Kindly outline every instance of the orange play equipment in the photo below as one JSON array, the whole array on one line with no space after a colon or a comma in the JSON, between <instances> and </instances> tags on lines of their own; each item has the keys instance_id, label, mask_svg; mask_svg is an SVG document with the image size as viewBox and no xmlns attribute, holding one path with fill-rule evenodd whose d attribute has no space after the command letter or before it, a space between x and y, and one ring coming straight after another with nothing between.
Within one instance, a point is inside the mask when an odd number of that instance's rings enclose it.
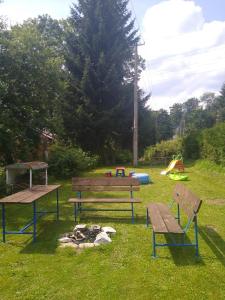
<instances>
[{"instance_id":1,"label":"orange play equipment","mask_svg":"<svg viewBox=\"0 0 225 300\"><path fill-rule=\"evenodd\" d=\"M184 167L183 160L180 154L179 156L173 157L173 159L170 163L166 170L164 170L160 173L163 175L167 175L168 174L175 169L176 169L180 172L184 172Z\"/></svg>"}]
</instances>

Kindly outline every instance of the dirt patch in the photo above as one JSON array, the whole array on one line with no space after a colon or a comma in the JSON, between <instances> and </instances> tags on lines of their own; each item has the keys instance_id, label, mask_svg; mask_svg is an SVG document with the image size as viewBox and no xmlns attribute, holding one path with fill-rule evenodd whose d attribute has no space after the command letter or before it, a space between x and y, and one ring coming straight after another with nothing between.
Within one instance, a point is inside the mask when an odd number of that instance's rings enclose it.
<instances>
[{"instance_id":1,"label":"dirt patch","mask_svg":"<svg viewBox=\"0 0 225 300\"><path fill-rule=\"evenodd\" d=\"M206 200L206 203L210 205L216 205L221 206L225 205L225 199L215 199L211 200Z\"/></svg>"}]
</instances>

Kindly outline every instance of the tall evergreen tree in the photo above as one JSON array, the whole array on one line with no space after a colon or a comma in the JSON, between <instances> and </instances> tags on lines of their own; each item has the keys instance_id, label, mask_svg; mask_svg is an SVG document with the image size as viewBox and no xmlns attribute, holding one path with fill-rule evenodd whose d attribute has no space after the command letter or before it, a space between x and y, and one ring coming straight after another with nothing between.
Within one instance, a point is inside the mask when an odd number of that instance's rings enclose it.
<instances>
[{"instance_id":1,"label":"tall evergreen tree","mask_svg":"<svg viewBox=\"0 0 225 300\"><path fill-rule=\"evenodd\" d=\"M66 42L67 52L66 61L66 65L70 73L70 83L65 110L65 125L69 138L81 145L83 149L97 153L104 157L111 149L115 149L124 144L124 140L130 140L128 144L132 145L132 138L133 98L133 57L134 47L138 40L137 34L134 28L134 22L131 18L131 14L127 9L128 0L80 0L71 10L70 26L68 26Z\"/></svg>"}]
</instances>

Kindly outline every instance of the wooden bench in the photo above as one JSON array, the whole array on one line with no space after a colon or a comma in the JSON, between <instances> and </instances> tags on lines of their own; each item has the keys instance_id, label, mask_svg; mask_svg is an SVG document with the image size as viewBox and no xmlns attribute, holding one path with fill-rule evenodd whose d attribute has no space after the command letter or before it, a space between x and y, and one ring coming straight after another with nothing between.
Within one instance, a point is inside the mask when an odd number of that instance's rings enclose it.
<instances>
[{"instance_id":1,"label":"wooden bench","mask_svg":"<svg viewBox=\"0 0 225 300\"><path fill-rule=\"evenodd\" d=\"M153 257L156 257L156 247L173 246L194 246L196 250L196 256L200 255L199 254L198 243L198 232L197 215L201 205L202 201L196 196L185 186L181 184L177 184L174 189L173 196L173 200L169 208L166 204L160 203L152 203L147 206L147 227L151 222L153 231ZM194 223L195 242L193 243L186 242L186 234L193 221ZM156 235L160 235L158 234L163 234L171 237L172 241L171 243L164 243L164 244L156 242ZM186 224L183 228L180 223L181 218L180 213L180 208L185 213L188 219ZM175 202L177 205L177 215L178 216L174 217L170 210L170 209ZM174 239L175 235L180 235L182 242L177 243Z\"/></svg>"},{"instance_id":2,"label":"wooden bench","mask_svg":"<svg viewBox=\"0 0 225 300\"><path fill-rule=\"evenodd\" d=\"M32 186L32 188L21 191L0 199L0 203L2 207L2 228L3 242L7 241L6 240L6 235L11 234L29 234L33 235L33 241L37 240L36 239L37 231L37 222L38 218L50 213L55 213L58 221L59 217L59 195L58 190L60 187L60 185L38 185L36 186ZM21 205L32 204L33 212L33 217L31 221L21 229L17 231L6 231L6 205L11 205L13 204L19 204ZM54 191L56 191L56 211L38 211L36 202L44 196L49 194ZM27 229L32 226L33 230L28 232Z\"/></svg>"},{"instance_id":3,"label":"wooden bench","mask_svg":"<svg viewBox=\"0 0 225 300\"><path fill-rule=\"evenodd\" d=\"M84 211L131 211L132 224L134 221L134 203L138 203L142 202L139 199L133 198L133 192L139 190L139 186L140 184L138 180L130 177L128 178L113 178L110 177L106 178L72 178L72 190L77 192L77 198L70 198L69 201L70 203L74 203L74 211L75 223L77 218L78 214ZM119 191L128 191L131 195L127 198L113 198L109 197L105 198L97 197L99 198L83 198L82 192L117 192ZM111 204L126 203L131 205L131 209L105 209L85 207L83 205L87 203L96 203L94 204L106 203Z\"/></svg>"}]
</instances>

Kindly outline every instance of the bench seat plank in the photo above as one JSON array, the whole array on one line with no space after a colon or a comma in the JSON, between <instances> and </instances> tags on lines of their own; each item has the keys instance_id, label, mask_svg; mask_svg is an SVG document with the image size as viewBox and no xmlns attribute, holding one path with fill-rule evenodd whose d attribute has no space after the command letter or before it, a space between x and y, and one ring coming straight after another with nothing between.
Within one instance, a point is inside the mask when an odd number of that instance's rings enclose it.
<instances>
[{"instance_id":1,"label":"bench seat plank","mask_svg":"<svg viewBox=\"0 0 225 300\"><path fill-rule=\"evenodd\" d=\"M152 203L148 205L148 213L152 224L153 230L156 233L163 233L161 234L170 233L183 233L183 231L172 214L166 204L160 203Z\"/></svg>"},{"instance_id":2,"label":"bench seat plank","mask_svg":"<svg viewBox=\"0 0 225 300\"><path fill-rule=\"evenodd\" d=\"M106 186L97 186L95 185L91 186L92 185L87 186L73 185L72 188L73 191L80 192L86 192L90 191L93 192L110 191L131 191L139 191L140 189L140 187L138 186L114 186L110 185Z\"/></svg>"},{"instance_id":3,"label":"bench seat plank","mask_svg":"<svg viewBox=\"0 0 225 300\"><path fill-rule=\"evenodd\" d=\"M147 206L148 211L148 215L151 221L152 227L153 227L153 231L159 233L168 233L168 230L163 220L157 205L157 203L152 203Z\"/></svg>"},{"instance_id":4,"label":"bench seat plank","mask_svg":"<svg viewBox=\"0 0 225 300\"><path fill-rule=\"evenodd\" d=\"M140 199L132 198L83 198L85 199L79 198L70 198L68 201L71 203L141 203Z\"/></svg>"},{"instance_id":5,"label":"bench seat plank","mask_svg":"<svg viewBox=\"0 0 225 300\"><path fill-rule=\"evenodd\" d=\"M108 178L110 177L104 178L87 178L76 177L72 178L72 185L75 186L138 186L140 185L139 181L135 178L130 177L118 178Z\"/></svg>"}]
</instances>

